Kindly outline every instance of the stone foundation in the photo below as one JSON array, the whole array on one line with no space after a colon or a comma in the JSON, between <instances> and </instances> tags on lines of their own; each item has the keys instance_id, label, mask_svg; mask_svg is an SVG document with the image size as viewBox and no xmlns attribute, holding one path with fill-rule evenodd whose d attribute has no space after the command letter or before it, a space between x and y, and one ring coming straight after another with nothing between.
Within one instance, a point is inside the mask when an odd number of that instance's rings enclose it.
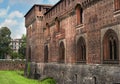
<instances>
[{"instance_id":1,"label":"stone foundation","mask_svg":"<svg viewBox=\"0 0 120 84\"><path fill-rule=\"evenodd\" d=\"M101 65L97 64L91 65L93 64L89 65L81 65L73 64L75 65L65 64L58 64L50 63L46 64L40 63L36 65L36 69L35 67L31 69L33 70L31 71L34 71L32 76L36 76L33 74L40 74L40 79L44 77L51 77L55 79L57 83L58 84L120 84L120 66L116 65ZM35 70L32 69L34 69L38 70L35 72Z\"/></svg>"}]
</instances>

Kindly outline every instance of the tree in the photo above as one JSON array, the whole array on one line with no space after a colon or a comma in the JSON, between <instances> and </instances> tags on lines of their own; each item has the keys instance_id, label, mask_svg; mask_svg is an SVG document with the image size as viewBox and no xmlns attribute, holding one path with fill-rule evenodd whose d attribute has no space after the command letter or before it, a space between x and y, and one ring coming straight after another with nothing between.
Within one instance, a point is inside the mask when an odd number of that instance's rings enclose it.
<instances>
[{"instance_id":1,"label":"tree","mask_svg":"<svg viewBox=\"0 0 120 84\"><path fill-rule=\"evenodd\" d=\"M9 29L10 28L5 27L1 27L3 28L0 28L0 58L3 59L4 59L7 54L9 54L9 53L11 50L10 46L11 40L11 36L10 38L11 32Z\"/></svg>"},{"instance_id":2,"label":"tree","mask_svg":"<svg viewBox=\"0 0 120 84\"><path fill-rule=\"evenodd\" d=\"M11 54L10 54L12 59L16 59L20 57L19 56L18 52L11 52Z\"/></svg>"},{"instance_id":3,"label":"tree","mask_svg":"<svg viewBox=\"0 0 120 84\"><path fill-rule=\"evenodd\" d=\"M26 54L26 35L23 34L21 39L22 41L21 47L19 49L19 53L21 57L20 58L24 59Z\"/></svg>"}]
</instances>

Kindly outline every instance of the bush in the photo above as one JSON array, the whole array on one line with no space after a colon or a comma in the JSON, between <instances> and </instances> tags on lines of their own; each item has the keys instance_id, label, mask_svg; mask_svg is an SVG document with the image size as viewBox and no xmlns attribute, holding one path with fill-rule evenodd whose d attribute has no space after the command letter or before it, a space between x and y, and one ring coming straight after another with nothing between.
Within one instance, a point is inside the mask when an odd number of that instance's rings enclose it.
<instances>
[{"instance_id":1,"label":"bush","mask_svg":"<svg viewBox=\"0 0 120 84\"><path fill-rule=\"evenodd\" d=\"M40 84L56 84L56 81L52 78L46 78L42 80L41 80Z\"/></svg>"},{"instance_id":2,"label":"bush","mask_svg":"<svg viewBox=\"0 0 120 84\"><path fill-rule=\"evenodd\" d=\"M31 75L30 74L30 62L28 62L27 65L27 76Z\"/></svg>"}]
</instances>

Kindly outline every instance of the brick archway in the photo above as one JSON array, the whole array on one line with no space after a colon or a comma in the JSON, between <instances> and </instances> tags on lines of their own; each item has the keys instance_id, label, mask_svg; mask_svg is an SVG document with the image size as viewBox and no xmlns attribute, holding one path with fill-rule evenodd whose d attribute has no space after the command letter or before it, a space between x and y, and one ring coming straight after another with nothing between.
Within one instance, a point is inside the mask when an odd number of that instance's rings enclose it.
<instances>
[{"instance_id":1,"label":"brick archway","mask_svg":"<svg viewBox=\"0 0 120 84\"><path fill-rule=\"evenodd\" d=\"M84 62L82 63L86 62L86 46L85 39L82 37L80 37L77 42L77 50L76 59L77 63L79 63Z\"/></svg>"},{"instance_id":2,"label":"brick archway","mask_svg":"<svg viewBox=\"0 0 120 84\"><path fill-rule=\"evenodd\" d=\"M103 40L103 63L111 63L115 64L119 62L118 59L119 61L119 50L117 49L119 49L118 45L119 45L118 37L116 33L116 32L111 29L109 29L105 34Z\"/></svg>"},{"instance_id":3,"label":"brick archway","mask_svg":"<svg viewBox=\"0 0 120 84\"><path fill-rule=\"evenodd\" d=\"M47 63L48 62L48 58L49 54L48 45L46 45L44 49L44 62Z\"/></svg>"},{"instance_id":4,"label":"brick archway","mask_svg":"<svg viewBox=\"0 0 120 84\"><path fill-rule=\"evenodd\" d=\"M60 63L64 63L65 61L65 47L63 42L60 42L59 49L59 61Z\"/></svg>"}]
</instances>

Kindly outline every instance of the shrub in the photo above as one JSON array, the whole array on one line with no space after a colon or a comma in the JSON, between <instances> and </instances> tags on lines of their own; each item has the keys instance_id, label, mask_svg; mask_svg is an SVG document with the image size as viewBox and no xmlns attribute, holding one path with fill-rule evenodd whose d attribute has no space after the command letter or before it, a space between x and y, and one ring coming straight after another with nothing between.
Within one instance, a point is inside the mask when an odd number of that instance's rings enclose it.
<instances>
[{"instance_id":1,"label":"shrub","mask_svg":"<svg viewBox=\"0 0 120 84\"><path fill-rule=\"evenodd\" d=\"M42 80L41 79L40 84L56 84L56 81L52 78L46 78Z\"/></svg>"}]
</instances>

